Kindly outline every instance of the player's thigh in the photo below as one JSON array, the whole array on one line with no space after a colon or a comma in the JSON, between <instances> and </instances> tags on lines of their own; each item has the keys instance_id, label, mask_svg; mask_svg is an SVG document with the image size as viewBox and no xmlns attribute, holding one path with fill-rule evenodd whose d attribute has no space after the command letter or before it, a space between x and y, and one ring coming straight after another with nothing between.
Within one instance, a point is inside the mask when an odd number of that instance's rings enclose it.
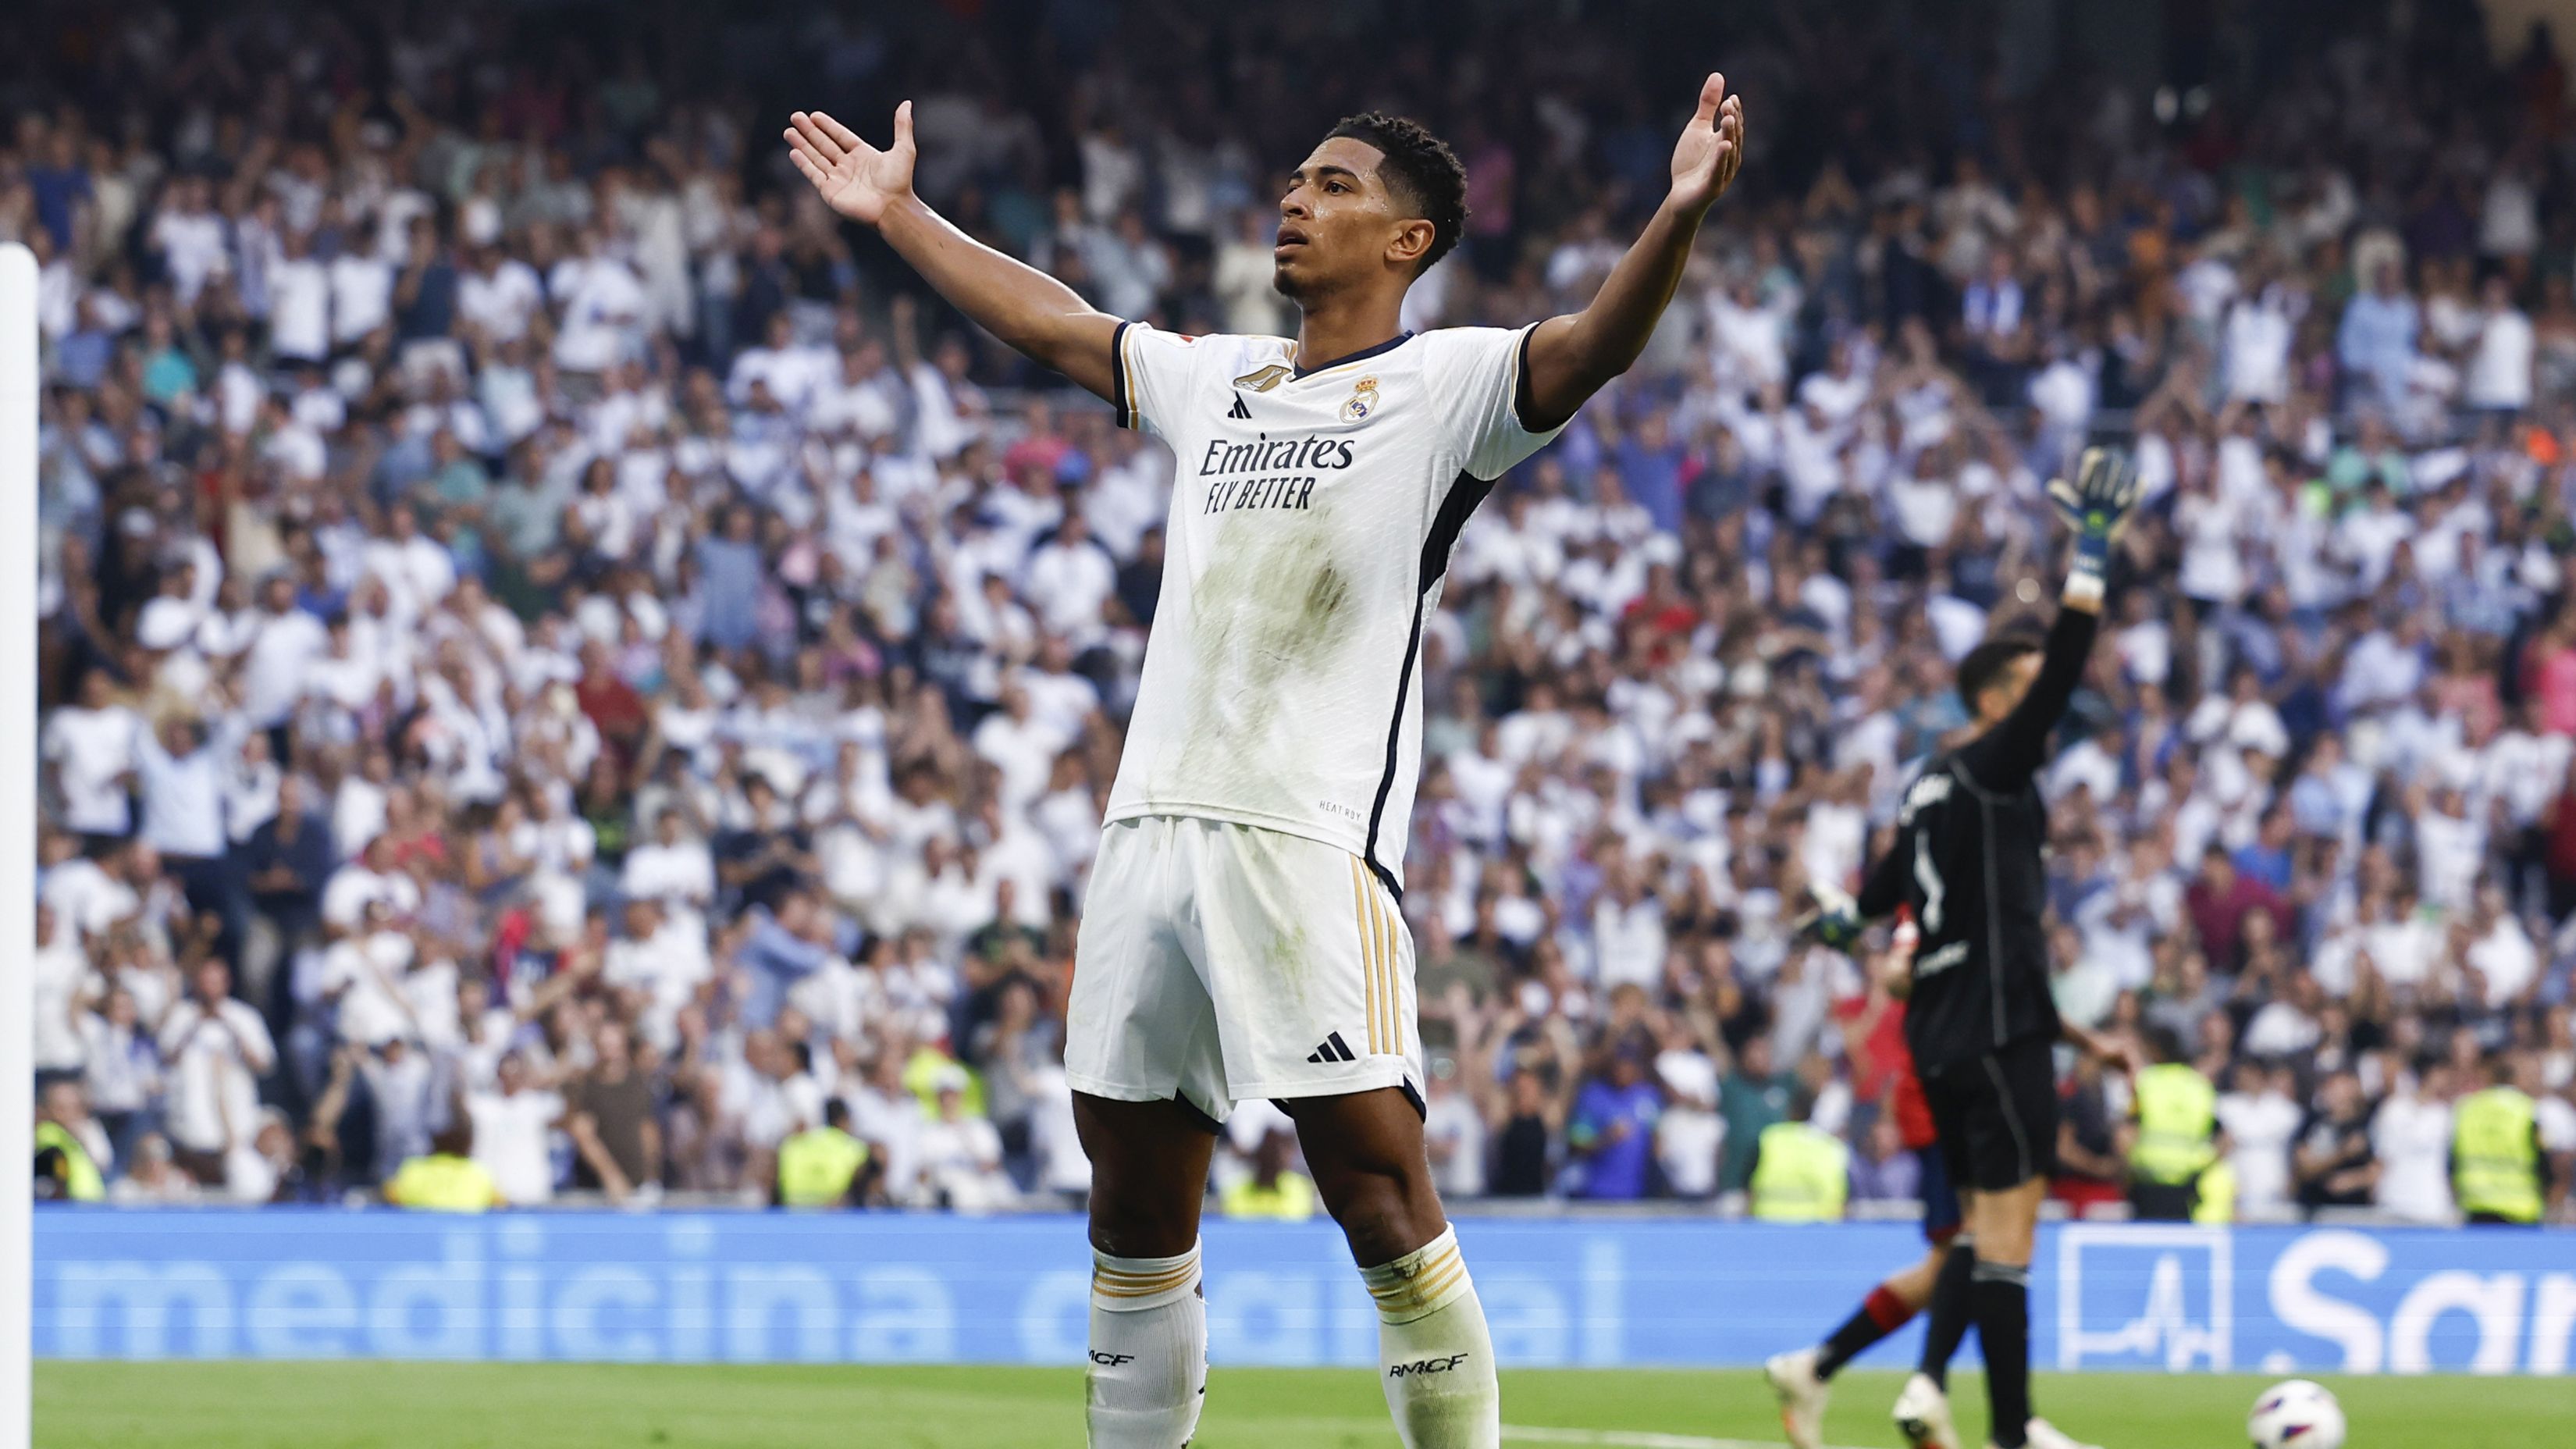
<instances>
[{"instance_id":1,"label":"player's thigh","mask_svg":"<svg viewBox=\"0 0 2576 1449\"><path fill-rule=\"evenodd\" d=\"M1297 1123L1301 1150L1322 1201L1344 1230L1357 1261L1366 1266L1399 1258L1437 1237L1446 1222L1428 1164L1422 1115L1414 1099L1398 1088L1375 1088L1354 1093L1291 1099L1281 1103Z\"/></svg>"},{"instance_id":2,"label":"player's thigh","mask_svg":"<svg viewBox=\"0 0 2576 1449\"><path fill-rule=\"evenodd\" d=\"M1164 817L1115 822L1105 828L1085 900L1067 1009L1065 1070L1075 1092L1113 1101L1156 1102L1183 1095L1204 1115L1222 1117L1230 1104L1221 1091L1214 1006L1181 941L1181 902L1175 890L1175 822Z\"/></svg>"},{"instance_id":3,"label":"player's thigh","mask_svg":"<svg viewBox=\"0 0 2576 1449\"><path fill-rule=\"evenodd\" d=\"M1304 1099L1394 1088L1420 1109L1421 1077L1414 1004L1412 939L1391 891L1354 856L1335 846L1262 828L1192 821L1190 864L1194 936L1188 938L1213 1000L1227 1085L1232 1098Z\"/></svg>"},{"instance_id":4,"label":"player's thigh","mask_svg":"<svg viewBox=\"0 0 2576 1449\"><path fill-rule=\"evenodd\" d=\"M2046 1178L2033 1178L2011 1188L1975 1193L1970 1204L1969 1229L1973 1236L1977 1258L1985 1261L2025 1266L2032 1260L2039 1209L2046 1195Z\"/></svg>"},{"instance_id":5,"label":"player's thigh","mask_svg":"<svg viewBox=\"0 0 2576 1449\"><path fill-rule=\"evenodd\" d=\"M1975 1194L1969 1221L1980 1259L2026 1265L2031 1259L2038 1213L2054 1163L2058 1126L2052 1050L2046 1039L2033 1037L2014 1042L1973 1064L1986 1089L1975 1094L1968 1118Z\"/></svg>"},{"instance_id":6,"label":"player's thigh","mask_svg":"<svg viewBox=\"0 0 2576 1449\"><path fill-rule=\"evenodd\" d=\"M1072 1101L1077 1135L1094 1169L1089 1204L1090 1240L1098 1251L1122 1257L1168 1257L1187 1252L1198 1236L1200 1211L1216 1135L1216 1123L1184 1100L1137 1101L1112 1099L1077 1092Z\"/></svg>"}]
</instances>

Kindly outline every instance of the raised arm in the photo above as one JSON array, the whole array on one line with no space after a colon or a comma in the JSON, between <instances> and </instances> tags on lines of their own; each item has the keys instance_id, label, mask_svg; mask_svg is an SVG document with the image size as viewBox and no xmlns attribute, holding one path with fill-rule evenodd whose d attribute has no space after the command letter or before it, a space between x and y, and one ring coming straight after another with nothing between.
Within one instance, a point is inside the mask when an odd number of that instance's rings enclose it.
<instances>
[{"instance_id":1,"label":"raised arm","mask_svg":"<svg viewBox=\"0 0 2576 1449\"><path fill-rule=\"evenodd\" d=\"M1671 190L1635 243L1627 250L1584 311L1550 318L1533 329L1518 408L1524 428L1541 433L1566 422L1594 392L1627 369L1641 353L1674 294L1706 212L1733 182L1744 152L1741 97L1728 96L1724 76L1712 73L1704 82L1695 113L1677 141L1671 164Z\"/></svg>"},{"instance_id":2,"label":"raised arm","mask_svg":"<svg viewBox=\"0 0 2576 1449\"><path fill-rule=\"evenodd\" d=\"M2083 452L2075 481L2059 480L2050 485L2051 500L2074 532L2073 559L2062 591L2059 611L2045 642L2040 671L2018 704L2002 722L1961 751L1985 788L2009 791L2032 777L2046 760L2048 741L2082 679L2097 635L2111 561L2110 553L2137 501L2137 473L2126 456L2114 450L2095 448Z\"/></svg>"},{"instance_id":3,"label":"raised arm","mask_svg":"<svg viewBox=\"0 0 2576 1449\"><path fill-rule=\"evenodd\" d=\"M916 149L909 101L896 108L892 145L878 150L826 113L795 112L785 133L794 163L834 212L877 230L887 243L947 301L1013 348L1107 400L1113 392L1112 347L1118 320L1094 309L1064 283L968 237L920 199L912 189Z\"/></svg>"}]
</instances>

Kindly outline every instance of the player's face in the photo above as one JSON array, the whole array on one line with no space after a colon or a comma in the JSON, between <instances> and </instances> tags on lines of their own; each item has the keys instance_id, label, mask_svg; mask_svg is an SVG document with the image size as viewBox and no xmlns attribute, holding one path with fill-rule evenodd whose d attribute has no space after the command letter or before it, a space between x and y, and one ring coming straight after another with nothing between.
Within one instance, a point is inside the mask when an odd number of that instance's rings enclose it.
<instances>
[{"instance_id":1,"label":"player's face","mask_svg":"<svg viewBox=\"0 0 2576 1449\"><path fill-rule=\"evenodd\" d=\"M1982 717L1980 723L1989 725L2000 721L2018 705L2033 684L2041 664L2041 653L2033 651L2018 656L2006 663L1981 695Z\"/></svg>"},{"instance_id":2,"label":"player's face","mask_svg":"<svg viewBox=\"0 0 2576 1449\"><path fill-rule=\"evenodd\" d=\"M1411 263L1429 244L1432 229L1428 220L1403 216L1377 172L1384 155L1376 148L1351 137L1333 137L1321 142L1289 177L1274 247L1274 285L1284 296L1301 301L1402 268L1398 275L1409 275Z\"/></svg>"}]
</instances>

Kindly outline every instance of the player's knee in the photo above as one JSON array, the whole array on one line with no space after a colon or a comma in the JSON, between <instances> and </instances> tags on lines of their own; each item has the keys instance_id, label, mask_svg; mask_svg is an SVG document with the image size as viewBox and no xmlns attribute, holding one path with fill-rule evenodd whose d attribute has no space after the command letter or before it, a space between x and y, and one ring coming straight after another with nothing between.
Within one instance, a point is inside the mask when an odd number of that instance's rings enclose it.
<instances>
[{"instance_id":1,"label":"player's knee","mask_svg":"<svg viewBox=\"0 0 2576 1449\"><path fill-rule=\"evenodd\" d=\"M1095 1176L1089 1207L1090 1239L1097 1250L1114 1256L1143 1258L1166 1257L1187 1252L1198 1236L1199 1199L1195 1191L1186 1188L1176 1191L1171 1180L1131 1183Z\"/></svg>"},{"instance_id":2,"label":"player's knee","mask_svg":"<svg viewBox=\"0 0 2576 1449\"><path fill-rule=\"evenodd\" d=\"M1113 1256L1141 1258L1168 1257L1187 1252L1198 1236L1197 1214L1181 1212L1147 1202L1105 1199L1095 1192L1090 1211L1090 1239L1095 1249Z\"/></svg>"},{"instance_id":3,"label":"player's knee","mask_svg":"<svg viewBox=\"0 0 2576 1449\"><path fill-rule=\"evenodd\" d=\"M1369 1164L1319 1176L1318 1187L1328 1210L1343 1230L1359 1262L1366 1264L1388 1261L1414 1250L1438 1235L1443 1221L1427 1167L1402 1164Z\"/></svg>"}]
</instances>

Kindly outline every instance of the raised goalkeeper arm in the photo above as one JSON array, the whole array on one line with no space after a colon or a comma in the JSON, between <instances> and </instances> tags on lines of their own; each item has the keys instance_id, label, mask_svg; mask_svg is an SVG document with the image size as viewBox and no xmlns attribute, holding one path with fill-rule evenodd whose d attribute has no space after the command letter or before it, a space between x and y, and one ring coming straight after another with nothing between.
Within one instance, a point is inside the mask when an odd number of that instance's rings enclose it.
<instances>
[{"instance_id":1,"label":"raised goalkeeper arm","mask_svg":"<svg viewBox=\"0 0 2576 1449\"><path fill-rule=\"evenodd\" d=\"M1113 394L1112 346L1119 320L1095 309L1061 281L970 238L921 200L912 189L916 148L909 100L895 110L893 142L884 150L870 145L835 119L821 112L795 112L785 133L794 163L834 212L872 228L947 301L1011 347L1107 401Z\"/></svg>"}]
</instances>

